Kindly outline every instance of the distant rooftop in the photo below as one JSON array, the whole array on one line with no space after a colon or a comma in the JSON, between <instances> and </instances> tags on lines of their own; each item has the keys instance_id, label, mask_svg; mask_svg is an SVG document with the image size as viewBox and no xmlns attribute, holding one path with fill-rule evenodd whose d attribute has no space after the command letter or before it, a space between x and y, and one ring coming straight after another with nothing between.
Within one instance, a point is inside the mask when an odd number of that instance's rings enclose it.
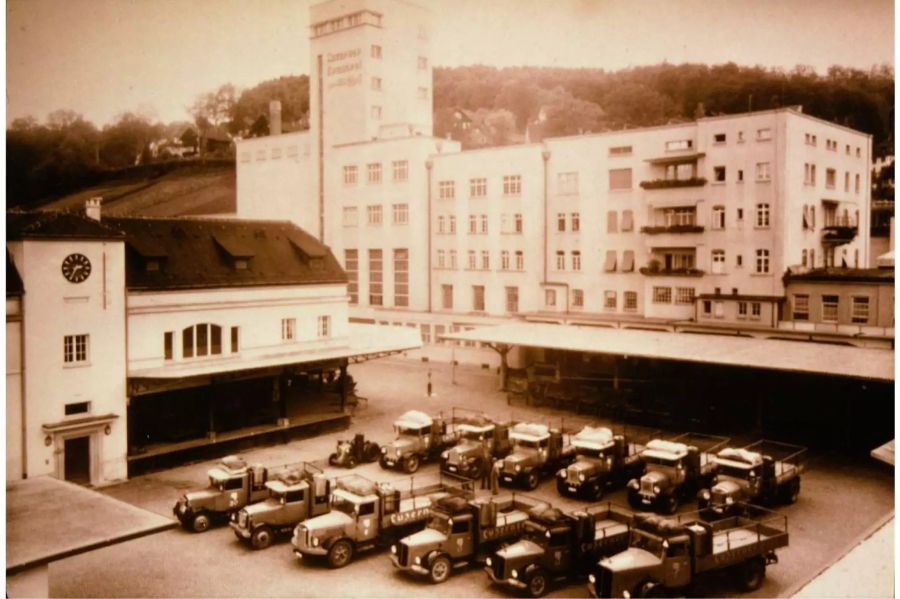
<instances>
[{"instance_id":1,"label":"distant rooftop","mask_svg":"<svg viewBox=\"0 0 900 599\"><path fill-rule=\"evenodd\" d=\"M892 283L894 279L894 268L837 268L827 268L815 269L800 273L790 273L785 276L785 281L826 281L849 282L875 282Z\"/></svg>"}]
</instances>

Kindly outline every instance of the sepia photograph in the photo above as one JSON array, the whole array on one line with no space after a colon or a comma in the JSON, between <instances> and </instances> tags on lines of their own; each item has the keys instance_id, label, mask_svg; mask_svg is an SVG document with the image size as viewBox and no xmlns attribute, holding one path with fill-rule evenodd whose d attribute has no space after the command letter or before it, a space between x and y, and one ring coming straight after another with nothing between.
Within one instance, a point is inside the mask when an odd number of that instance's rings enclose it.
<instances>
[{"instance_id":1,"label":"sepia photograph","mask_svg":"<svg viewBox=\"0 0 900 599\"><path fill-rule=\"evenodd\" d=\"M556 0L6 0L6 495L6 596L75 598L404 597L710 597L889 598L895 595L894 177L895 13L894 0Z\"/></svg>"}]
</instances>

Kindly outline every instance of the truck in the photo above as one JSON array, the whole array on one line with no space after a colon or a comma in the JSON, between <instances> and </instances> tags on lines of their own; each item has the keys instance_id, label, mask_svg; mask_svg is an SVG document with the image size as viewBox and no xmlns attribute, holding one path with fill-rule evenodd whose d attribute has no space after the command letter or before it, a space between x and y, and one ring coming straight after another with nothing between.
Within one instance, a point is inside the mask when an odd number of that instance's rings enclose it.
<instances>
[{"instance_id":1,"label":"truck","mask_svg":"<svg viewBox=\"0 0 900 599\"><path fill-rule=\"evenodd\" d=\"M593 597L661 597L682 592L699 577L711 572L726 572L737 579L741 591L756 591L763 583L767 566L778 562L776 550L788 545L787 517L757 506L749 506L742 515L709 521L695 512L668 519L653 515L637 515L632 528L630 546L623 552L600 560L588 579L588 589Z\"/></svg>"},{"instance_id":2,"label":"truck","mask_svg":"<svg viewBox=\"0 0 900 599\"><path fill-rule=\"evenodd\" d=\"M620 485L624 485L629 479L642 476L645 466L640 454L645 446L629 441L625 434L615 435L609 428L586 426L572 438L576 456L575 461L557 472L556 484L558 493L564 496L572 496L595 501L599 501L607 489Z\"/></svg>"},{"instance_id":3,"label":"truck","mask_svg":"<svg viewBox=\"0 0 900 599\"><path fill-rule=\"evenodd\" d=\"M220 521L227 521L230 514L248 505L265 499L268 495L268 490L265 484L270 476L270 470L258 464L250 466L240 457L232 455L222 458L219 464L208 471L209 485L204 489L185 493L176 503L173 508L173 513L184 528L198 533L208 530L213 523Z\"/></svg>"},{"instance_id":4,"label":"truck","mask_svg":"<svg viewBox=\"0 0 900 599\"><path fill-rule=\"evenodd\" d=\"M532 597L544 596L553 582L587 576L601 557L621 552L628 547L631 525L634 515L631 511L608 502L589 506L566 515L555 508L545 511L525 523L525 531L522 539L497 551L485 561L485 570L493 582L521 591Z\"/></svg>"},{"instance_id":5,"label":"truck","mask_svg":"<svg viewBox=\"0 0 900 599\"><path fill-rule=\"evenodd\" d=\"M456 433L448 430L447 423L441 415L433 417L420 411L411 410L401 415L394 423L396 438L381 448L380 466L385 469L398 468L409 474L416 472L423 461L428 461L440 456L443 451L457 442L458 438Z\"/></svg>"},{"instance_id":6,"label":"truck","mask_svg":"<svg viewBox=\"0 0 900 599\"><path fill-rule=\"evenodd\" d=\"M542 478L553 473L572 462L575 456L575 448L564 443L563 432L558 428L551 428L545 424L531 423L516 423L509 434L513 444L512 452L502 460L497 460L494 465L499 483L504 486L524 486L531 491L540 484Z\"/></svg>"},{"instance_id":7,"label":"truck","mask_svg":"<svg viewBox=\"0 0 900 599\"><path fill-rule=\"evenodd\" d=\"M714 453L728 442L728 438L697 433L685 433L670 440L652 439L641 453L641 457L646 466L646 472L639 478L633 478L627 483L629 504L636 509L658 511L667 514L674 514L683 500L693 499L701 488L708 487L715 473L716 464L713 459Z\"/></svg>"},{"instance_id":8,"label":"truck","mask_svg":"<svg viewBox=\"0 0 900 599\"><path fill-rule=\"evenodd\" d=\"M457 476L470 479L479 479L489 472L495 459L505 457L510 451L512 446L509 435L511 424L504 422L497 422L484 415L454 408L452 421L456 430L459 434L459 442L454 446L444 451L440 457L440 468L442 473L452 476Z\"/></svg>"},{"instance_id":9,"label":"truck","mask_svg":"<svg viewBox=\"0 0 900 599\"><path fill-rule=\"evenodd\" d=\"M341 439L337 441L335 452L329 455L328 461L329 465L334 466L346 467L352 469L359 463L364 463L373 462L379 459L381 455L380 446L376 443L365 439L364 433L356 433L352 440Z\"/></svg>"},{"instance_id":10,"label":"truck","mask_svg":"<svg viewBox=\"0 0 900 599\"><path fill-rule=\"evenodd\" d=\"M328 512L331 484L320 469L309 463L303 463L301 467L290 470L282 475L276 480L267 481L268 497L263 501L247 506L231 515L230 525L239 541L249 543L253 549L266 549L277 536L290 532L299 521Z\"/></svg>"},{"instance_id":11,"label":"truck","mask_svg":"<svg viewBox=\"0 0 900 599\"><path fill-rule=\"evenodd\" d=\"M502 544L517 540L524 530L527 521L551 507L548 503L525 495L509 494L482 497L468 501L460 496L453 496L440 500L432 510L431 517L425 529L403 538L391 547L391 560L394 566L400 570L428 577L432 583L441 583L447 580L454 569L482 561Z\"/></svg>"},{"instance_id":12,"label":"truck","mask_svg":"<svg viewBox=\"0 0 900 599\"><path fill-rule=\"evenodd\" d=\"M713 488L702 488L698 495L699 508L710 508L719 512L731 511L730 507L745 503L771 505L776 503L793 504L797 500L800 490L800 476L804 469L807 448L790 444L763 439L741 448L724 448L713 458L717 465Z\"/></svg>"},{"instance_id":13,"label":"truck","mask_svg":"<svg viewBox=\"0 0 900 599\"><path fill-rule=\"evenodd\" d=\"M451 496L472 497L472 483L453 485L442 481L416 486L414 479L410 478L406 490L402 492L399 487L407 484L386 482L375 483L357 474L336 479L330 512L300 523L295 529L292 541L295 555L301 559L305 556L326 556L329 567L342 568L351 562L355 554L370 549L386 547L421 527L430 515L435 502Z\"/></svg>"}]
</instances>

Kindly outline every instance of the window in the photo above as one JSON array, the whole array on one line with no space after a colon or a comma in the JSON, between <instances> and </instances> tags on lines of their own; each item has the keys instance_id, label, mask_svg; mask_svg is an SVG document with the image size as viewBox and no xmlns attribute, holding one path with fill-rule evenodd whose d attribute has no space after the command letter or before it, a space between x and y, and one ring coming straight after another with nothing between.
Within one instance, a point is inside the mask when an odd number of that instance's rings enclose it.
<instances>
[{"instance_id":1,"label":"window","mask_svg":"<svg viewBox=\"0 0 900 599\"><path fill-rule=\"evenodd\" d=\"M633 150L632 146L615 146L609 148L609 156L621 156L628 155L632 154Z\"/></svg>"},{"instance_id":2,"label":"window","mask_svg":"<svg viewBox=\"0 0 900 599\"><path fill-rule=\"evenodd\" d=\"M367 208L367 221L370 226L380 226L382 223L382 205L368 205Z\"/></svg>"},{"instance_id":3,"label":"window","mask_svg":"<svg viewBox=\"0 0 900 599\"><path fill-rule=\"evenodd\" d=\"M518 296L518 287L505 287L506 305L506 311L510 313L516 313L519 311Z\"/></svg>"},{"instance_id":4,"label":"window","mask_svg":"<svg viewBox=\"0 0 900 599\"><path fill-rule=\"evenodd\" d=\"M367 165L367 183L374 184L381 183L382 177L382 167L381 163L371 163Z\"/></svg>"},{"instance_id":5,"label":"window","mask_svg":"<svg viewBox=\"0 0 900 599\"><path fill-rule=\"evenodd\" d=\"M356 185L358 180L358 169L356 165L348 165L343 167L343 180L345 185Z\"/></svg>"},{"instance_id":6,"label":"window","mask_svg":"<svg viewBox=\"0 0 900 599\"><path fill-rule=\"evenodd\" d=\"M437 252L437 268L441 269L446 268L445 251L440 248Z\"/></svg>"},{"instance_id":7,"label":"window","mask_svg":"<svg viewBox=\"0 0 900 599\"><path fill-rule=\"evenodd\" d=\"M565 270L565 255L564 251L556 251L556 270L563 271Z\"/></svg>"},{"instance_id":8,"label":"window","mask_svg":"<svg viewBox=\"0 0 900 599\"><path fill-rule=\"evenodd\" d=\"M281 320L281 337L282 341L291 341L295 339L296 319L294 318L285 318Z\"/></svg>"},{"instance_id":9,"label":"window","mask_svg":"<svg viewBox=\"0 0 900 599\"><path fill-rule=\"evenodd\" d=\"M515 265L517 271L524 271L524 252L518 249L515 253Z\"/></svg>"},{"instance_id":10,"label":"window","mask_svg":"<svg viewBox=\"0 0 900 599\"><path fill-rule=\"evenodd\" d=\"M449 181L440 181L438 185L439 189L439 199L453 199L455 196L455 182L451 180Z\"/></svg>"},{"instance_id":11,"label":"window","mask_svg":"<svg viewBox=\"0 0 900 599\"><path fill-rule=\"evenodd\" d=\"M756 252L756 268L755 272L758 274L765 274L769 273L770 263L769 250L765 249L758 249Z\"/></svg>"},{"instance_id":12,"label":"window","mask_svg":"<svg viewBox=\"0 0 900 599\"><path fill-rule=\"evenodd\" d=\"M372 119L379 120L382 118L382 107L377 105L372 105L370 111L370 115Z\"/></svg>"},{"instance_id":13,"label":"window","mask_svg":"<svg viewBox=\"0 0 900 599\"><path fill-rule=\"evenodd\" d=\"M393 250L394 288L394 305L398 307L407 307L409 304L409 251L405 248L398 248Z\"/></svg>"},{"instance_id":14,"label":"window","mask_svg":"<svg viewBox=\"0 0 900 599\"><path fill-rule=\"evenodd\" d=\"M845 172L844 183L844 191L849 193L850 189L850 174L849 172Z\"/></svg>"},{"instance_id":15,"label":"window","mask_svg":"<svg viewBox=\"0 0 900 599\"><path fill-rule=\"evenodd\" d=\"M744 180L744 172L742 169L738 169L737 172L737 177L736 179L738 183L742 183Z\"/></svg>"},{"instance_id":16,"label":"window","mask_svg":"<svg viewBox=\"0 0 900 599\"><path fill-rule=\"evenodd\" d=\"M611 311L615 311L617 308L617 292L613 290L604 290L604 310Z\"/></svg>"},{"instance_id":17,"label":"window","mask_svg":"<svg viewBox=\"0 0 900 599\"><path fill-rule=\"evenodd\" d=\"M743 210L742 208L738 208L736 212L736 220L740 222L743 221Z\"/></svg>"},{"instance_id":18,"label":"window","mask_svg":"<svg viewBox=\"0 0 900 599\"><path fill-rule=\"evenodd\" d=\"M825 185L827 189L834 189L836 182L836 170L832 168L826 168L826 176Z\"/></svg>"},{"instance_id":19,"label":"window","mask_svg":"<svg viewBox=\"0 0 900 599\"><path fill-rule=\"evenodd\" d=\"M420 99L424 99L422 100L428 99L428 88L426 87L418 87L417 90L417 97Z\"/></svg>"},{"instance_id":20,"label":"window","mask_svg":"<svg viewBox=\"0 0 900 599\"><path fill-rule=\"evenodd\" d=\"M174 350L173 348L174 342L174 332L164 332L164 360L172 360L174 356L173 354Z\"/></svg>"},{"instance_id":21,"label":"window","mask_svg":"<svg viewBox=\"0 0 900 599\"><path fill-rule=\"evenodd\" d=\"M756 181L770 181L771 177L770 170L770 162L761 162L756 164Z\"/></svg>"},{"instance_id":22,"label":"window","mask_svg":"<svg viewBox=\"0 0 900 599\"><path fill-rule=\"evenodd\" d=\"M623 169L609 169L609 190L617 190L632 189L632 168L625 168Z\"/></svg>"},{"instance_id":23,"label":"window","mask_svg":"<svg viewBox=\"0 0 900 599\"><path fill-rule=\"evenodd\" d=\"M448 218L448 233L451 234L455 234L456 232L456 220L455 215L449 215Z\"/></svg>"},{"instance_id":24,"label":"window","mask_svg":"<svg viewBox=\"0 0 900 599\"><path fill-rule=\"evenodd\" d=\"M358 259L358 250L354 249L346 249L344 253L345 263L345 269L348 279L348 291L350 304L358 304L358 270L359 266Z\"/></svg>"},{"instance_id":25,"label":"window","mask_svg":"<svg viewBox=\"0 0 900 599\"><path fill-rule=\"evenodd\" d=\"M472 307L473 311L485 311L485 290L484 286L480 285L472 286L473 296L473 300Z\"/></svg>"},{"instance_id":26,"label":"window","mask_svg":"<svg viewBox=\"0 0 900 599\"><path fill-rule=\"evenodd\" d=\"M382 47L379 45L372 45L371 48L371 57L377 59L381 59L382 57Z\"/></svg>"},{"instance_id":27,"label":"window","mask_svg":"<svg viewBox=\"0 0 900 599\"><path fill-rule=\"evenodd\" d=\"M88 347L89 335L85 334L79 335L68 335L64 337L64 364L86 363L88 360Z\"/></svg>"},{"instance_id":28,"label":"window","mask_svg":"<svg viewBox=\"0 0 900 599\"><path fill-rule=\"evenodd\" d=\"M554 307L556 304L556 290L552 289L545 289L545 305L548 307Z\"/></svg>"},{"instance_id":29,"label":"window","mask_svg":"<svg viewBox=\"0 0 900 599\"><path fill-rule=\"evenodd\" d=\"M771 128L762 128L757 130L757 141L766 141L772 139Z\"/></svg>"},{"instance_id":30,"label":"window","mask_svg":"<svg viewBox=\"0 0 900 599\"><path fill-rule=\"evenodd\" d=\"M443 309L448 309L448 310L453 308L453 285L444 284L441 286L442 290L442 305Z\"/></svg>"},{"instance_id":31,"label":"window","mask_svg":"<svg viewBox=\"0 0 900 599\"><path fill-rule=\"evenodd\" d=\"M357 207L353 206L344 206L343 209L343 226L348 227L353 227L358 226L358 211Z\"/></svg>"},{"instance_id":32,"label":"window","mask_svg":"<svg viewBox=\"0 0 900 599\"><path fill-rule=\"evenodd\" d=\"M449 250L449 267L454 270L457 268L457 250Z\"/></svg>"},{"instance_id":33,"label":"window","mask_svg":"<svg viewBox=\"0 0 900 599\"><path fill-rule=\"evenodd\" d=\"M218 355L222 353L221 340L221 327L213 324L203 323L182 329L182 356L186 358L195 357L200 357L208 355Z\"/></svg>"},{"instance_id":34,"label":"window","mask_svg":"<svg viewBox=\"0 0 900 599\"><path fill-rule=\"evenodd\" d=\"M751 302L751 312L750 316L752 320L759 320L761 317L761 302Z\"/></svg>"},{"instance_id":35,"label":"window","mask_svg":"<svg viewBox=\"0 0 900 599\"><path fill-rule=\"evenodd\" d=\"M488 217L486 214L482 214L479 219L480 223L480 234L488 234Z\"/></svg>"},{"instance_id":36,"label":"window","mask_svg":"<svg viewBox=\"0 0 900 599\"><path fill-rule=\"evenodd\" d=\"M419 56L417 59L417 65L418 69L427 69L428 67L428 59L425 57Z\"/></svg>"},{"instance_id":37,"label":"window","mask_svg":"<svg viewBox=\"0 0 900 599\"><path fill-rule=\"evenodd\" d=\"M670 304L672 300L672 291L670 287L653 287L653 303L658 304Z\"/></svg>"},{"instance_id":38,"label":"window","mask_svg":"<svg viewBox=\"0 0 900 599\"><path fill-rule=\"evenodd\" d=\"M523 233L523 218L521 213L516 213L514 216L514 229L516 233Z\"/></svg>"},{"instance_id":39,"label":"window","mask_svg":"<svg viewBox=\"0 0 900 599\"><path fill-rule=\"evenodd\" d=\"M427 344L431 343L431 326L428 324L420 324L420 331L421 339L423 344Z\"/></svg>"},{"instance_id":40,"label":"window","mask_svg":"<svg viewBox=\"0 0 900 599\"><path fill-rule=\"evenodd\" d=\"M439 215L437 218L437 234L441 234L445 233L445 219L443 215Z\"/></svg>"},{"instance_id":41,"label":"window","mask_svg":"<svg viewBox=\"0 0 900 599\"><path fill-rule=\"evenodd\" d=\"M565 232L566 228L566 217L565 213L558 213L557 218L557 228L559 232Z\"/></svg>"},{"instance_id":42,"label":"window","mask_svg":"<svg viewBox=\"0 0 900 599\"><path fill-rule=\"evenodd\" d=\"M815 266L815 249L811 248L809 251L809 266L812 268L816 267Z\"/></svg>"},{"instance_id":43,"label":"window","mask_svg":"<svg viewBox=\"0 0 900 599\"><path fill-rule=\"evenodd\" d=\"M633 312L637 310L637 292L631 291L625 291L623 295L623 310L627 312Z\"/></svg>"},{"instance_id":44,"label":"window","mask_svg":"<svg viewBox=\"0 0 900 599\"><path fill-rule=\"evenodd\" d=\"M607 250L604 268L605 272L616 272L616 250Z\"/></svg>"},{"instance_id":45,"label":"window","mask_svg":"<svg viewBox=\"0 0 900 599\"><path fill-rule=\"evenodd\" d=\"M582 308L584 304L584 295L582 289L572 289L572 308Z\"/></svg>"},{"instance_id":46,"label":"window","mask_svg":"<svg viewBox=\"0 0 900 599\"><path fill-rule=\"evenodd\" d=\"M719 133L714 135L714 143L717 144L724 144L726 141L726 134L722 133Z\"/></svg>"},{"instance_id":47,"label":"window","mask_svg":"<svg viewBox=\"0 0 900 599\"><path fill-rule=\"evenodd\" d=\"M743 301L739 301L737 307L737 319L747 319L747 302Z\"/></svg>"},{"instance_id":48,"label":"window","mask_svg":"<svg viewBox=\"0 0 900 599\"><path fill-rule=\"evenodd\" d=\"M693 147L693 140L678 140L666 142L665 147L666 151L674 151L691 150Z\"/></svg>"},{"instance_id":49,"label":"window","mask_svg":"<svg viewBox=\"0 0 900 599\"><path fill-rule=\"evenodd\" d=\"M571 232L580 232L580 213L576 212L572 212L570 216L571 222Z\"/></svg>"},{"instance_id":50,"label":"window","mask_svg":"<svg viewBox=\"0 0 900 599\"><path fill-rule=\"evenodd\" d=\"M830 139L826 139L826 149L829 151L836 151L838 145L836 141Z\"/></svg>"},{"instance_id":51,"label":"window","mask_svg":"<svg viewBox=\"0 0 900 599\"><path fill-rule=\"evenodd\" d=\"M368 249L369 263L369 305L378 306L383 305L383 257L382 250L378 249Z\"/></svg>"},{"instance_id":52,"label":"window","mask_svg":"<svg viewBox=\"0 0 900 599\"><path fill-rule=\"evenodd\" d=\"M807 133L805 135L805 143L808 145L816 146L816 135L815 135Z\"/></svg>"},{"instance_id":53,"label":"window","mask_svg":"<svg viewBox=\"0 0 900 599\"><path fill-rule=\"evenodd\" d=\"M726 182L726 167L722 166L714 166L714 182Z\"/></svg>"},{"instance_id":54,"label":"window","mask_svg":"<svg viewBox=\"0 0 900 599\"><path fill-rule=\"evenodd\" d=\"M470 180L470 197L475 198L485 197L487 194L487 182L486 178L474 178Z\"/></svg>"},{"instance_id":55,"label":"window","mask_svg":"<svg viewBox=\"0 0 900 599\"><path fill-rule=\"evenodd\" d=\"M481 270L490 270L490 254L488 250L481 250Z\"/></svg>"},{"instance_id":56,"label":"window","mask_svg":"<svg viewBox=\"0 0 900 599\"><path fill-rule=\"evenodd\" d=\"M392 208L393 216L393 224L402 225L408 224L408 204L393 204Z\"/></svg>"},{"instance_id":57,"label":"window","mask_svg":"<svg viewBox=\"0 0 900 599\"><path fill-rule=\"evenodd\" d=\"M858 194L860 191L860 175L856 173L855 178L855 187L854 191Z\"/></svg>"},{"instance_id":58,"label":"window","mask_svg":"<svg viewBox=\"0 0 900 599\"><path fill-rule=\"evenodd\" d=\"M557 174L557 179L558 195L571 195L578 194L578 172L565 172Z\"/></svg>"},{"instance_id":59,"label":"window","mask_svg":"<svg viewBox=\"0 0 900 599\"><path fill-rule=\"evenodd\" d=\"M761 203L756 205L756 228L768 228L770 225L770 208L768 203Z\"/></svg>"},{"instance_id":60,"label":"window","mask_svg":"<svg viewBox=\"0 0 900 599\"><path fill-rule=\"evenodd\" d=\"M617 211L607 211L607 233L616 233L618 229L617 222Z\"/></svg>"},{"instance_id":61,"label":"window","mask_svg":"<svg viewBox=\"0 0 900 599\"><path fill-rule=\"evenodd\" d=\"M681 208L676 208L666 209L664 212L665 225L670 227L673 226L693 226L696 222L696 208L692 207L683 207Z\"/></svg>"},{"instance_id":62,"label":"window","mask_svg":"<svg viewBox=\"0 0 900 599\"><path fill-rule=\"evenodd\" d=\"M633 211L631 210L625 210L622 212L621 231L624 232L629 232L633 230L634 226Z\"/></svg>"},{"instance_id":63,"label":"window","mask_svg":"<svg viewBox=\"0 0 900 599\"><path fill-rule=\"evenodd\" d=\"M477 263L477 255L475 250L468 250L468 270L472 270L476 269Z\"/></svg>"},{"instance_id":64,"label":"window","mask_svg":"<svg viewBox=\"0 0 900 599\"><path fill-rule=\"evenodd\" d=\"M510 266L510 255L508 250L501 250L501 270L509 270Z\"/></svg>"},{"instance_id":65,"label":"window","mask_svg":"<svg viewBox=\"0 0 900 599\"><path fill-rule=\"evenodd\" d=\"M683 305L689 304L693 304L695 295L695 288L680 288L676 288L675 299L675 303Z\"/></svg>"},{"instance_id":66,"label":"window","mask_svg":"<svg viewBox=\"0 0 900 599\"><path fill-rule=\"evenodd\" d=\"M408 161L404 160L400 161L392 161L393 180L399 182L408 181Z\"/></svg>"},{"instance_id":67,"label":"window","mask_svg":"<svg viewBox=\"0 0 900 599\"><path fill-rule=\"evenodd\" d=\"M869 298L862 296L856 296L852 297L852 303L851 322L859 324L867 324L869 319Z\"/></svg>"},{"instance_id":68,"label":"window","mask_svg":"<svg viewBox=\"0 0 900 599\"><path fill-rule=\"evenodd\" d=\"M469 234L476 234L478 230L478 219L477 215L469 215L469 226L468 230Z\"/></svg>"},{"instance_id":69,"label":"window","mask_svg":"<svg viewBox=\"0 0 900 599\"><path fill-rule=\"evenodd\" d=\"M804 163L804 185L816 185L816 165L811 163Z\"/></svg>"},{"instance_id":70,"label":"window","mask_svg":"<svg viewBox=\"0 0 900 599\"><path fill-rule=\"evenodd\" d=\"M744 133L743 131L739 131L737 134L737 142L740 143L744 143L745 139L744 138Z\"/></svg>"},{"instance_id":71,"label":"window","mask_svg":"<svg viewBox=\"0 0 900 599\"><path fill-rule=\"evenodd\" d=\"M503 194L507 196L514 195L521 195L521 175L510 175L503 177Z\"/></svg>"},{"instance_id":72,"label":"window","mask_svg":"<svg viewBox=\"0 0 900 599\"><path fill-rule=\"evenodd\" d=\"M623 253L623 258L621 270L623 272L633 272L634 268L634 250L625 250Z\"/></svg>"},{"instance_id":73,"label":"window","mask_svg":"<svg viewBox=\"0 0 900 599\"><path fill-rule=\"evenodd\" d=\"M572 271L581 271L581 255L580 251L576 251L572 251L572 257L571 255L572 263Z\"/></svg>"},{"instance_id":74,"label":"window","mask_svg":"<svg viewBox=\"0 0 900 599\"><path fill-rule=\"evenodd\" d=\"M711 316L712 312L712 300L702 300L701 307L703 315L707 317Z\"/></svg>"},{"instance_id":75,"label":"window","mask_svg":"<svg viewBox=\"0 0 900 599\"><path fill-rule=\"evenodd\" d=\"M65 404L64 409L64 415L67 416L88 413L90 410L90 402L77 402L75 403L71 403Z\"/></svg>"},{"instance_id":76,"label":"window","mask_svg":"<svg viewBox=\"0 0 900 599\"><path fill-rule=\"evenodd\" d=\"M711 254L712 260L712 274L723 274L725 271L725 251L721 249L714 249Z\"/></svg>"},{"instance_id":77,"label":"window","mask_svg":"<svg viewBox=\"0 0 900 599\"><path fill-rule=\"evenodd\" d=\"M806 249L803 249L801 254L802 258L801 259L801 263L803 267L807 267L808 259L808 253Z\"/></svg>"},{"instance_id":78,"label":"window","mask_svg":"<svg viewBox=\"0 0 900 599\"><path fill-rule=\"evenodd\" d=\"M725 206L714 206L712 210L712 217L711 228L716 230L720 230L725 228Z\"/></svg>"},{"instance_id":79,"label":"window","mask_svg":"<svg viewBox=\"0 0 900 599\"><path fill-rule=\"evenodd\" d=\"M240 334L240 330L238 326L232 326L230 331L231 353L235 353L239 352L240 342L239 344Z\"/></svg>"},{"instance_id":80,"label":"window","mask_svg":"<svg viewBox=\"0 0 900 599\"><path fill-rule=\"evenodd\" d=\"M380 91L382 88L382 79L378 77L371 77L371 89L375 91Z\"/></svg>"},{"instance_id":81,"label":"window","mask_svg":"<svg viewBox=\"0 0 900 599\"><path fill-rule=\"evenodd\" d=\"M330 337L331 332L330 319L330 315L319 315L317 321L317 338L325 338Z\"/></svg>"},{"instance_id":82,"label":"window","mask_svg":"<svg viewBox=\"0 0 900 599\"><path fill-rule=\"evenodd\" d=\"M838 320L839 296L835 295L822 295L822 322L837 322Z\"/></svg>"}]
</instances>

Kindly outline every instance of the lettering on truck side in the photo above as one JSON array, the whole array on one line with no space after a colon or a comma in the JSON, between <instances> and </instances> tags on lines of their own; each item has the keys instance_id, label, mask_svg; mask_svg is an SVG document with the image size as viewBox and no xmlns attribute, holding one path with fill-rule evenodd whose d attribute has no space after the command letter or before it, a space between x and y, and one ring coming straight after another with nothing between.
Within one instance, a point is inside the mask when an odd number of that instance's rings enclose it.
<instances>
[{"instance_id":1,"label":"lettering on truck side","mask_svg":"<svg viewBox=\"0 0 900 599\"><path fill-rule=\"evenodd\" d=\"M392 525L399 525L412 522L426 518L430 512L430 507L422 507L406 512L390 514L389 521Z\"/></svg>"},{"instance_id":2,"label":"lettering on truck side","mask_svg":"<svg viewBox=\"0 0 900 599\"><path fill-rule=\"evenodd\" d=\"M506 536L508 534L515 533L523 528L523 523L516 523L512 524L508 524L493 528L488 528L483 530L482 535L484 540L492 540L502 536Z\"/></svg>"},{"instance_id":3,"label":"lettering on truck side","mask_svg":"<svg viewBox=\"0 0 900 599\"><path fill-rule=\"evenodd\" d=\"M727 564L737 559L747 558L761 553L762 544L758 543L754 543L754 544L729 550L713 555L713 563L718 566Z\"/></svg>"}]
</instances>

